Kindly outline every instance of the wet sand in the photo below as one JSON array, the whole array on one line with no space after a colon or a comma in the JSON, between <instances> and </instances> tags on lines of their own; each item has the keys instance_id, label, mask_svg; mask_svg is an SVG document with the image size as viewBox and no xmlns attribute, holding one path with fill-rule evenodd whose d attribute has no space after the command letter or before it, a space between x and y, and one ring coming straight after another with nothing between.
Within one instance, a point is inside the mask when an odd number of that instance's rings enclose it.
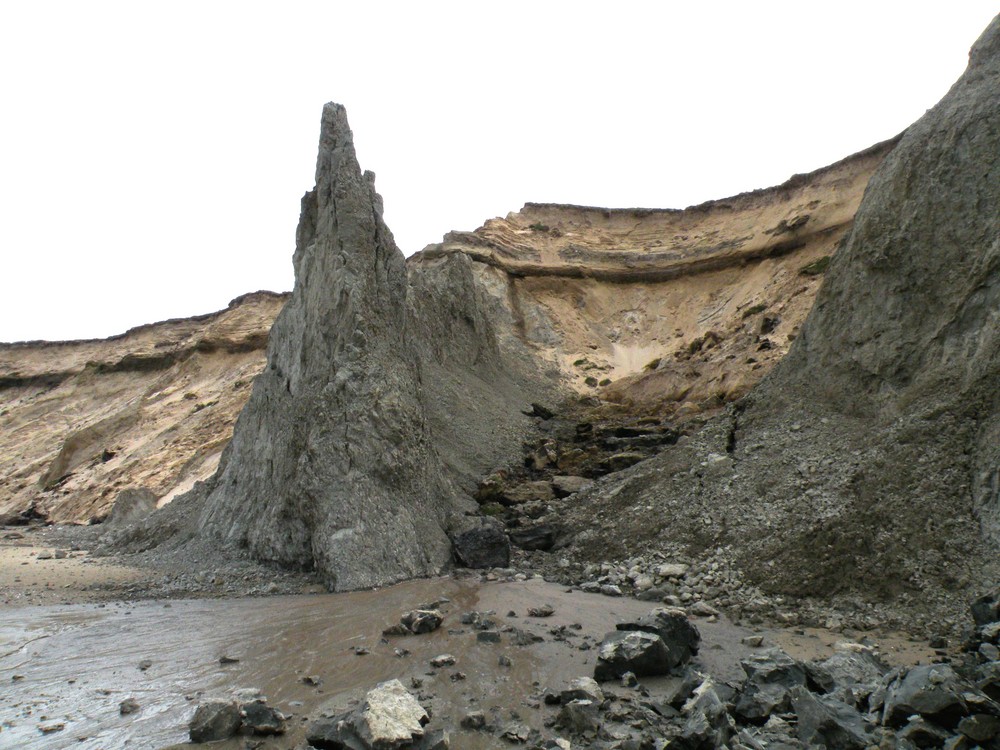
<instances>
[{"instance_id":1,"label":"wet sand","mask_svg":"<svg viewBox=\"0 0 1000 750\"><path fill-rule=\"evenodd\" d=\"M380 681L396 678L411 686L413 677L423 681L415 693L436 718L447 717L451 726L470 710L483 710L497 725L516 720L538 728L549 713L538 701L545 688L559 689L574 677L592 674L597 642L617 621L649 612L651 603L584 593L541 581L481 584L476 579L443 578L408 582L380 590L343 594L3 608L0 630L0 684L5 698L0 709L0 748L160 748L186 740L187 724L198 701L212 695L227 696L239 688L259 688L277 708L292 716L286 736L269 740L267 747L290 748L302 739L306 720L344 707ZM697 661L722 682L741 679L739 660L751 651L741 640L753 631L722 620L696 620L704 641ZM408 609L445 597L443 627L427 635L383 639L380 632ZM459 622L461 612L495 610L498 625L516 627L542 636L545 641L529 646L516 646L507 632L499 644L477 642L474 629ZM765 639L803 657L829 654L838 634L765 630ZM453 746L474 750L506 746L496 736L453 731ZM456 665L435 671L428 661L442 652L456 655ZM556 609L551 618L528 618L527 609L548 603ZM141 709L133 715L119 716L119 703L129 697L137 699ZM666 678L642 680L654 695ZM305 675L318 675L322 681L318 688L301 682ZM212 747L243 747L243 739ZM501 654L510 659L511 667L497 666ZM228 665L219 664L221 655L240 660ZM46 735L39 727L64 726ZM355 655L355 646L371 650L367 655ZM396 656L395 648L409 649L409 656ZM552 636L564 625L566 635Z\"/></svg>"}]
</instances>

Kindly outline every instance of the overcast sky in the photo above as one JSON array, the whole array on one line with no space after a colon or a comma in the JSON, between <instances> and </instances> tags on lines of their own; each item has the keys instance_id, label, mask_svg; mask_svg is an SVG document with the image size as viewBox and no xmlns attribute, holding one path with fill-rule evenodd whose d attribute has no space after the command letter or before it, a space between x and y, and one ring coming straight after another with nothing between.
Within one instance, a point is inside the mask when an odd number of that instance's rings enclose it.
<instances>
[{"instance_id":1,"label":"overcast sky","mask_svg":"<svg viewBox=\"0 0 1000 750\"><path fill-rule=\"evenodd\" d=\"M347 105L362 168L375 170L388 224L406 255L440 239L450 229L470 229L532 201L623 207L682 207L781 182L794 173L813 170L898 133L939 100L965 67L968 49L998 10L994 0L945 2L571 2L349 3L23 1L0 5L0 341L104 337L143 323L218 310L239 294L259 289L288 290L300 196L312 186L321 106L330 99Z\"/></svg>"}]
</instances>

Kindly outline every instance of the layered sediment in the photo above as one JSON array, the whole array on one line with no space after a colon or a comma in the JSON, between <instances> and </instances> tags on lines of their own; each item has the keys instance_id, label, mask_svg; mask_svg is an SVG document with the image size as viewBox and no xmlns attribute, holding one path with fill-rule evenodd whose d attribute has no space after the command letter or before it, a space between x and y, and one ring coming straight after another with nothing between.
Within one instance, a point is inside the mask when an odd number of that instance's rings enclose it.
<instances>
[{"instance_id":1,"label":"layered sediment","mask_svg":"<svg viewBox=\"0 0 1000 750\"><path fill-rule=\"evenodd\" d=\"M719 577L754 581L771 594L826 598L836 596L862 610L872 601L891 601L925 614L959 611L969 596L996 579L998 430L1000 410L996 377L1000 364L997 312L1000 247L1000 112L996 92L1000 82L1000 18L972 48L968 69L940 103L910 128L874 174L846 240L832 260L819 296L788 354L751 394L687 443L584 492L567 525L583 529L573 542L578 553L593 559L645 549L680 549L717 563Z\"/></svg>"},{"instance_id":2,"label":"layered sediment","mask_svg":"<svg viewBox=\"0 0 1000 750\"><path fill-rule=\"evenodd\" d=\"M44 518L57 522L86 522L105 518L121 491L143 489L163 504L214 473L237 416L248 396L253 381L263 366L269 328L288 295L259 292L235 299L226 310L213 314L143 326L106 340L0 344L0 514L13 519Z\"/></svg>"},{"instance_id":3,"label":"layered sediment","mask_svg":"<svg viewBox=\"0 0 1000 750\"><path fill-rule=\"evenodd\" d=\"M826 265L850 224L872 171L893 147L895 139L779 186L683 210L613 209L533 204L471 232L454 232L406 261L408 325L424 330L418 349L426 379L435 386L424 415L434 424L439 454L466 493L516 446L525 427L509 428L532 393L508 392L497 401L490 373L501 359L516 370L543 373L547 396L597 398L614 411L685 419L714 412L743 395L783 356L812 304ZM260 293L242 298L221 313L148 326L105 341L0 344L0 403L6 428L0 484L0 512L65 522L86 522L106 517L121 490L148 490L161 506L214 473L238 415L262 366L270 327L288 296ZM509 425L454 440L447 429L455 403L482 411L477 422ZM468 378L485 361L484 378Z\"/></svg>"}]
</instances>

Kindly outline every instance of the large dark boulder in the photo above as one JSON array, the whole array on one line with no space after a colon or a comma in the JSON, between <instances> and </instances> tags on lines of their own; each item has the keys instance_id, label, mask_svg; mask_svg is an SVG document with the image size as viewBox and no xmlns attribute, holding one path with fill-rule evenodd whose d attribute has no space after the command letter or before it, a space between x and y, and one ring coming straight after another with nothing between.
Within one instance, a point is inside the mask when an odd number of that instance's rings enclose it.
<instances>
[{"instance_id":1,"label":"large dark boulder","mask_svg":"<svg viewBox=\"0 0 1000 750\"><path fill-rule=\"evenodd\" d=\"M792 707L797 719L797 733L800 740L808 747L824 746L829 750L860 750L871 744L871 737L865 728L862 716L852 707L831 697L815 695L803 687L797 686L789 690Z\"/></svg>"},{"instance_id":2,"label":"large dark boulder","mask_svg":"<svg viewBox=\"0 0 1000 750\"><path fill-rule=\"evenodd\" d=\"M736 714L747 720L764 720L775 712L788 712L791 708L791 692L793 688L806 686L806 673L804 665L778 649L773 648L752 655L740 663L747 677L741 688L735 707Z\"/></svg>"},{"instance_id":3,"label":"large dark boulder","mask_svg":"<svg viewBox=\"0 0 1000 750\"><path fill-rule=\"evenodd\" d=\"M673 656L659 635L642 631L616 631L606 635L599 647L594 673L595 679L599 681L615 680L630 672L637 676L664 675L668 673L675 664Z\"/></svg>"},{"instance_id":4,"label":"large dark boulder","mask_svg":"<svg viewBox=\"0 0 1000 750\"><path fill-rule=\"evenodd\" d=\"M227 739L235 735L242 725L242 718L239 706L235 702L215 701L209 701L198 706L189 724L189 736L192 742L197 743L212 742Z\"/></svg>"},{"instance_id":5,"label":"large dark boulder","mask_svg":"<svg viewBox=\"0 0 1000 750\"><path fill-rule=\"evenodd\" d=\"M454 552L457 562L464 567L478 569L509 566L510 560L510 543L501 523L491 519L484 519L483 522L469 529L453 535L452 539Z\"/></svg>"},{"instance_id":6,"label":"large dark boulder","mask_svg":"<svg viewBox=\"0 0 1000 750\"><path fill-rule=\"evenodd\" d=\"M1000 707L975 687L961 678L950 666L942 664L916 666L905 671L888 686L883 709L883 723L896 727L904 725L911 715L918 714L931 721L946 728L955 728L962 718L972 713L984 713L1000 715Z\"/></svg>"},{"instance_id":7,"label":"large dark boulder","mask_svg":"<svg viewBox=\"0 0 1000 750\"><path fill-rule=\"evenodd\" d=\"M700 634L697 628L688 618L684 610L671 607L660 607L634 620L616 624L616 629L624 631L641 631L655 634L660 636L670 655L671 668L685 663L698 653L700 641Z\"/></svg>"}]
</instances>

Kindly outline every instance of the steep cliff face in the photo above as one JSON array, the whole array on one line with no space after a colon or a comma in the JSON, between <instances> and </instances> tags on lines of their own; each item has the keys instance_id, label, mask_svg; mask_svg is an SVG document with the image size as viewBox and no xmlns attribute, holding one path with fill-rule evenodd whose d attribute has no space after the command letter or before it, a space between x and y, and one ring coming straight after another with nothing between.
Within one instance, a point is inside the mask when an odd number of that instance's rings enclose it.
<instances>
[{"instance_id":1,"label":"steep cliff face","mask_svg":"<svg viewBox=\"0 0 1000 750\"><path fill-rule=\"evenodd\" d=\"M209 486L198 531L247 548L257 557L320 571L332 589L355 589L438 572L452 559L448 533L464 529L475 506L458 485L463 476L448 467L466 465L465 456L488 457L492 441L478 439L485 425L502 435L505 422L526 420L514 403L491 409L516 381L501 365L487 320L460 260L443 264L409 291L406 264L382 218L381 200L374 189L374 175L360 171L343 107L331 104L324 109L315 189L304 197L294 260L296 279L292 297L273 325L267 365L239 419L221 469ZM478 385L484 385L474 403L465 403ZM470 420L480 408L488 419ZM427 366L446 359L441 369Z\"/></svg>"},{"instance_id":2,"label":"steep cliff face","mask_svg":"<svg viewBox=\"0 0 1000 750\"><path fill-rule=\"evenodd\" d=\"M973 47L967 71L942 101L909 129L873 175L846 242L833 259L818 299L789 353L751 395L689 443L596 488L579 510L581 523L621 508L622 523L606 532L594 524L575 541L585 556L641 548L680 548L729 566L772 592L824 596L842 592L867 597L919 598L929 609L961 590L979 587L996 576L998 430L1000 410L996 375L1000 370L1000 98L1000 18ZM653 501L655 522L641 525L637 508Z\"/></svg>"},{"instance_id":3,"label":"steep cliff face","mask_svg":"<svg viewBox=\"0 0 1000 750\"><path fill-rule=\"evenodd\" d=\"M264 292L243 296L219 313L141 327L109 340L0 344L0 514L38 515L59 522L104 518L121 491L145 489L163 503L213 474L236 419L263 364L270 324L287 297Z\"/></svg>"},{"instance_id":4,"label":"steep cliff face","mask_svg":"<svg viewBox=\"0 0 1000 750\"><path fill-rule=\"evenodd\" d=\"M402 404L402 417L364 412L352 424L353 435L395 424L400 435L421 423L458 497L467 495L495 467L519 460L518 449L531 424L521 413L531 400L598 398L605 409L682 419L714 412L745 393L784 355L811 305L827 262L848 228L870 174L895 144L890 141L783 185L685 210L607 209L534 204L472 232L456 232L405 262L385 249L371 249L371 263L351 261L345 255L357 237L332 239L332 220L319 212L337 201L330 139L324 136L319 174L329 185L305 201L295 262L303 287L273 343L273 365L260 384L263 400L275 404L324 387L336 362L342 379L382 357L382 348L416 368L419 406ZM121 489L147 489L163 504L212 475L262 364L268 330L287 296L252 294L219 314L149 326L108 341L0 345L0 395L5 443L0 476L0 512L38 513L57 521L84 522L106 516ZM282 507L249 509L240 492L219 490L206 522L216 534L297 566L313 564L312 544L303 530L269 548ZM240 451L260 465L237 478L237 486L249 486L269 471L268 441L248 438ZM392 242L382 223L361 216L356 234L387 247ZM193 533L201 508L178 512L172 526ZM357 340L339 331L344 324L358 331ZM293 419L275 405L275 419ZM351 351L358 355L349 365L340 363ZM312 245L333 250L307 252ZM379 213L373 193L371 214Z\"/></svg>"},{"instance_id":5,"label":"steep cliff face","mask_svg":"<svg viewBox=\"0 0 1000 750\"><path fill-rule=\"evenodd\" d=\"M499 298L497 323L503 343L520 340L560 373L573 392L592 395L635 409L672 416L703 412L743 396L787 350L814 299L825 265L848 229L871 173L897 141L892 139L811 174L796 176L783 185L683 210L609 209L531 204L503 219L493 219L473 233L454 232L409 260L413 274L435 258L463 255L471 259L482 286Z\"/></svg>"}]
</instances>

